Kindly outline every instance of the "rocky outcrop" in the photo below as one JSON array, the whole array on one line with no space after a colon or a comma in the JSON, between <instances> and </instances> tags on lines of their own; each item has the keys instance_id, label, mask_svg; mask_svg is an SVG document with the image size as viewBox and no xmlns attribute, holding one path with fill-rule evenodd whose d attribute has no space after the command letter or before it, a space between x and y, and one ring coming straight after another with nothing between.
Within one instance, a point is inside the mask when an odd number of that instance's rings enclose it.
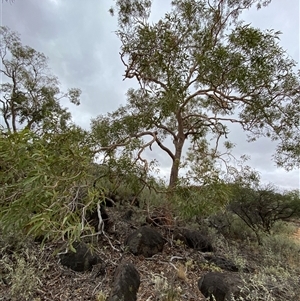
<instances>
[{"instance_id":1,"label":"rocky outcrop","mask_svg":"<svg viewBox=\"0 0 300 301\"><path fill-rule=\"evenodd\" d=\"M198 283L198 287L202 294L211 301L231 301L231 296L238 297L240 296L240 288L243 284L241 277L236 273L226 273L214 272L210 272L199 279Z\"/></svg>"},{"instance_id":2,"label":"rocky outcrop","mask_svg":"<svg viewBox=\"0 0 300 301\"><path fill-rule=\"evenodd\" d=\"M151 257L156 254L162 251L164 245L166 241L159 232L147 226L144 226L130 234L125 241L125 245L128 247L129 251L135 255L142 255L145 257Z\"/></svg>"},{"instance_id":3,"label":"rocky outcrop","mask_svg":"<svg viewBox=\"0 0 300 301\"><path fill-rule=\"evenodd\" d=\"M59 255L61 264L75 271L82 272L87 271L91 271L94 265L99 264L103 264L103 262L99 256L91 252L87 245L82 242L77 242L73 243L73 245L74 249L75 247L76 252L68 251L67 253Z\"/></svg>"},{"instance_id":4,"label":"rocky outcrop","mask_svg":"<svg viewBox=\"0 0 300 301\"><path fill-rule=\"evenodd\" d=\"M179 229L175 231L174 235L174 239L183 241L187 246L196 250L203 252L213 252L213 248L211 243L208 237L204 236L200 231L187 229Z\"/></svg>"},{"instance_id":5,"label":"rocky outcrop","mask_svg":"<svg viewBox=\"0 0 300 301\"><path fill-rule=\"evenodd\" d=\"M112 288L108 301L118 301L122 300L131 301L137 301L137 294L140 284L140 277L138 272L133 264L129 263L123 263L118 266L115 272L114 277Z\"/></svg>"}]
</instances>

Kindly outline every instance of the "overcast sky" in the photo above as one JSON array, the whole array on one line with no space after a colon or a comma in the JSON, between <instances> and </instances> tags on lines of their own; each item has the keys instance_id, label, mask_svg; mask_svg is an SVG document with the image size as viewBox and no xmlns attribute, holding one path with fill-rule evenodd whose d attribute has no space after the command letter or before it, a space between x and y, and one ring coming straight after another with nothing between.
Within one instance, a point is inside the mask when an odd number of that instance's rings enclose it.
<instances>
[{"instance_id":1,"label":"overcast sky","mask_svg":"<svg viewBox=\"0 0 300 301\"><path fill-rule=\"evenodd\" d=\"M114 110L120 105L126 102L125 94L128 88L134 86L134 82L129 80L123 82L124 69L120 60L119 53L120 43L114 32L117 28L117 22L116 17L111 17L108 11L112 4L113 0L15 0L13 4L1 2L1 24L9 27L20 34L23 44L30 46L46 55L49 59L49 65L54 73L59 79L63 89L74 87L82 89L81 105L77 107L67 104L71 111L75 122L85 128L89 128L90 120L98 115ZM282 31L281 44L295 61L299 62L299 0L273 0L269 6L260 10L252 9L243 14L243 19L254 26L264 29L273 29ZM235 128L230 138L237 144L235 154L239 155L246 154L251 156L251 160L247 163L258 170L264 183L271 183L284 188L299 188L299 171L295 170L289 173L277 168L271 158L276 146L267 140L260 140L254 143L247 143L245 133ZM165 0L154 0L153 9L153 18L157 19L167 9L169 1ZM170 171L166 168L170 162L167 160L163 161L162 176ZM162 153L158 157L163 158Z\"/></svg>"}]
</instances>

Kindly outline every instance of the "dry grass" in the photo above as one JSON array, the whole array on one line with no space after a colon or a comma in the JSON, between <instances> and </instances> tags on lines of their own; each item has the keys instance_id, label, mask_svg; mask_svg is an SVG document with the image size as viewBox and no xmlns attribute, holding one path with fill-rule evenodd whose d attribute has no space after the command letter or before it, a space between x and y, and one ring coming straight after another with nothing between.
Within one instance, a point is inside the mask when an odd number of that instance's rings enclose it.
<instances>
[{"instance_id":1,"label":"dry grass","mask_svg":"<svg viewBox=\"0 0 300 301\"><path fill-rule=\"evenodd\" d=\"M201 276L202 272L198 265L189 266L185 274L186 262L199 262L199 254L190 252L191 250L182 245L178 246L170 241L169 232L161 228L156 228L171 242L166 244L163 251L151 258L145 258L141 256L135 256L122 250L119 245L132 229L123 223L120 216L125 212L122 210L110 213L112 217L115 213L116 233L109 234L110 242L115 246L113 250L105 236L99 237L94 250L106 263L104 276L96 276L95 272L78 273L70 270L60 265L57 257L53 255L58 246L47 242L42 250L39 244L29 241L25 244L14 238L14 253L9 252L10 246L2 250L6 255L7 262L11 265L12 269L5 268L5 284L0 278L0 301L25 301L29 300L50 301L64 301L68 300L87 301L103 301L110 293L115 268L123 260L133 263L140 274L141 282L136 301L154 300L161 301L178 301L183 300L183 294L190 300L205 300L197 287L197 281ZM184 260L174 260L172 265L170 259L174 256L178 256ZM0 267L2 267L4 257L0 255ZM27 283L29 278L35 286ZM2 244L7 244L1 236ZM178 276L173 264L179 271ZM28 261L28 253L32 260ZM18 273L14 274L17 266ZM157 276L155 282L153 275ZM15 260L18 256L19 261ZM140 213L136 215L140 217Z\"/></svg>"},{"instance_id":2,"label":"dry grass","mask_svg":"<svg viewBox=\"0 0 300 301\"><path fill-rule=\"evenodd\" d=\"M155 300L160 301L205 300L200 292L197 285L199 278L208 271L221 270L218 267L207 263L200 252L193 251L182 244L177 244L173 241L168 229L161 227L156 228L168 240L162 252L151 258L133 255L123 251L119 244L131 230L128 226L121 222L120 216L125 212L121 208L120 211L110 212L111 216L115 215L116 232L109 235L111 243L117 247L113 250L105 237L100 237L95 245L95 251L106 263L105 276L96 276L95 272L78 273L65 268L59 264L57 257L52 255L58 246L48 243L42 251L40 245L29 240L25 242L19 240L15 237L6 237L0 236L0 301L25 301L29 300L42 301L63 301L67 300L90 301L104 301L109 294L115 269L121 260L125 260L134 264L140 274L141 282L136 301ZM231 259L236 258L236 263L251 265L256 272L252 275L251 281L246 284L244 289L249 291L249 298L244 300L267 300L268 288L277 286L277 290L269 300L282 301L295 300L300 295L298 281L299 277L300 245L291 240L285 233L281 234L279 230L276 235L265 238L265 245L258 246L250 241L246 242L233 241L227 240L215 233L214 245L217 254ZM132 221L131 226L139 226ZM142 213L136 213L139 219ZM294 239L299 239L298 232Z\"/></svg>"},{"instance_id":3,"label":"dry grass","mask_svg":"<svg viewBox=\"0 0 300 301\"><path fill-rule=\"evenodd\" d=\"M186 266L181 263L179 263L177 269L177 275L178 279L185 281L187 281L187 270Z\"/></svg>"},{"instance_id":4,"label":"dry grass","mask_svg":"<svg viewBox=\"0 0 300 301\"><path fill-rule=\"evenodd\" d=\"M293 233L292 237L296 243L300 244L300 227Z\"/></svg>"}]
</instances>

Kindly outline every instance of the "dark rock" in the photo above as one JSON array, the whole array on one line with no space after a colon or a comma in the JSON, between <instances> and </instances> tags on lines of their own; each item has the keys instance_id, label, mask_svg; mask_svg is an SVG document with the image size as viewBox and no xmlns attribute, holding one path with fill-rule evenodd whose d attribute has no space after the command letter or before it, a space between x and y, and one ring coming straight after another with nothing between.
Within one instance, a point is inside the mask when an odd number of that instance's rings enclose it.
<instances>
[{"instance_id":1,"label":"dark rock","mask_svg":"<svg viewBox=\"0 0 300 301\"><path fill-rule=\"evenodd\" d=\"M130 301L137 301L137 293L139 288L140 282L140 277L138 272L132 263L123 263L117 267L116 271L114 275L114 279L111 292L108 301L119 301L123 300Z\"/></svg>"},{"instance_id":2,"label":"dark rock","mask_svg":"<svg viewBox=\"0 0 300 301\"><path fill-rule=\"evenodd\" d=\"M130 252L131 252L135 255L142 255L146 257L150 257L162 251L165 243L165 240L160 233L150 227L144 226L130 234L126 240L125 243L129 248Z\"/></svg>"},{"instance_id":3,"label":"dark rock","mask_svg":"<svg viewBox=\"0 0 300 301\"><path fill-rule=\"evenodd\" d=\"M90 249L89 249L87 245L81 242L76 242L72 244L76 251L76 253L71 251L68 252L64 254L59 255L61 264L75 271L82 272L87 271L91 271L94 265L101 263L102 263L102 261L98 255L92 253Z\"/></svg>"},{"instance_id":4,"label":"dark rock","mask_svg":"<svg viewBox=\"0 0 300 301\"><path fill-rule=\"evenodd\" d=\"M214 272L210 272L199 279L198 283L198 287L202 294L211 301L231 301L231 296L238 297L240 296L239 287L243 285L242 279L240 277L237 273L226 273Z\"/></svg>"},{"instance_id":5,"label":"dark rock","mask_svg":"<svg viewBox=\"0 0 300 301\"><path fill-rule=\"evenodd\" d=\"M184 229L183 229L176 231L174 234L174 239L183 241L188 247L195 249L202 252L213 252L213 248L211 243L208 238L200 233L200 231L194 230Z\"/></svg>"},{"instance_id":6,"label":"dark rock","mask_svg":"<svg viewBox=\"0 0 300 301\"><path fill-rule=\"evenodd\" d=\"M223 257L213 256L209 255L205 255L204 258L210 263L212 263L217 266L224 270L234 272L238 272L239 270L239 268L230 260Z\"/></svg>"}]
</instances>

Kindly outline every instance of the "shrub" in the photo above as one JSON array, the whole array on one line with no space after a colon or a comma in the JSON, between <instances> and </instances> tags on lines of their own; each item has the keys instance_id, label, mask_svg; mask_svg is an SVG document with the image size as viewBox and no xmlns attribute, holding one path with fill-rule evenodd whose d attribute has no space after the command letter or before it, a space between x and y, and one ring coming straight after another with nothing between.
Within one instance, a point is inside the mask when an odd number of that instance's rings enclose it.
<instances>
[{"instance_id":1,"label":"shrub","mask_svg":"<svg viewBox=\"0 0 300 301\"><path fill-rule=\"evenodd\" d=\"M223 210L213 215L208 218L208 223L211 228L215 229L218 233L222 235L227 239L241 240L242 241L248 240L252 241L257 239L256 238L253 232L238 216L226 210Z\"/></svg>"},{"instance_id":2,"label":"shrub","mask_svg":"<svg viewBox=\"0 0 300 301\"><path fill-rule=\"evenodd\" d=\"M24 130L6 137L1 136L0 147L0 222L5 232L24 230L28 234L45 238L60 239L64 237L73 241L79 237L83 231L91 229L85 222L84 215L88 207L95 206L99 200L99 192L92 188L93 177L89 174L93 157L88 143L82 144L86 137L84 131L74 127L63 133L48 133L41 137L29 131ZM85 193L81 193L84 189Z\"/></svg>"},{"instance_id":3,"label":"shrub","mask_svg":"<svg viewBox=\"0 0 300 301\"><path fill-rule=\"evenodd\" d=\"M284 235L276 234L278 235L267 236L262 239L263 245L261 249L261 253L263 256L263 266L271 266L298 269L299 268L300 256L300 245L294 241L289 237L283 234Z\"/></svg>"},{"instance_id":4,"label":"shrub","mask_svg":"<svg viewBox=\"0 0 300 301\"><path fill-rule=\"evenodd\" d=\"M275 223L280 220L288 220L292 217L299 216L300 212L300 199L296 192L280 193L276 192L274 188L268 187L265 189L254 189L247 187L237 186L233 186L233 197L228 207L228 209L240 217L249 228L256 234L259 244L261 244L260 232L264 232L270 234L270 232Z\"/></svg>"},{"instance_id":5,"label":"shrub","mask_svg":"<svg viewBox=\"0 0 300 301\"><path fill-rule=\"evenodd\" d=\"M184 218L189 219L196 216L207 217L225 207L230 199L230 190L229 186L221 182L217 182L209 185L199 186L179 186L173 195L172 202L177 210L179 216Z\"/></svg>"},{"instance_id":6,"label":"shrub","mask_svg":"<svg viewBox=\"0 0 300 301\"><path fill-rule=\"evenodd\" d=\"M9 300L15 301L22 300L32 300L37 290L40 286L40 279L43 275L44 270L48 268L45 264L45 258L41 258L40 254L36 254L31 246L31 242L27 240L21 240L11 235L7 236L1 233L0 246L0 255L1 277L10 287L8 294Z\"/></svg>"},{"instance_id":7,"label":"shrub","mask_svg":"<svg viewBox=\"0 0 300 301\"><path fill-rule=\"evenodd\" d=\"M253 275L249 278L243 280L244 284L240 287L240 291L242 296L235 298L230 299L233 301L284 301L297 300L298 297L296 289L298 285L296 280L291 277L290 278L269 276L262 273L258 273L260 274Z\"/></svg>"}]
</instances>

